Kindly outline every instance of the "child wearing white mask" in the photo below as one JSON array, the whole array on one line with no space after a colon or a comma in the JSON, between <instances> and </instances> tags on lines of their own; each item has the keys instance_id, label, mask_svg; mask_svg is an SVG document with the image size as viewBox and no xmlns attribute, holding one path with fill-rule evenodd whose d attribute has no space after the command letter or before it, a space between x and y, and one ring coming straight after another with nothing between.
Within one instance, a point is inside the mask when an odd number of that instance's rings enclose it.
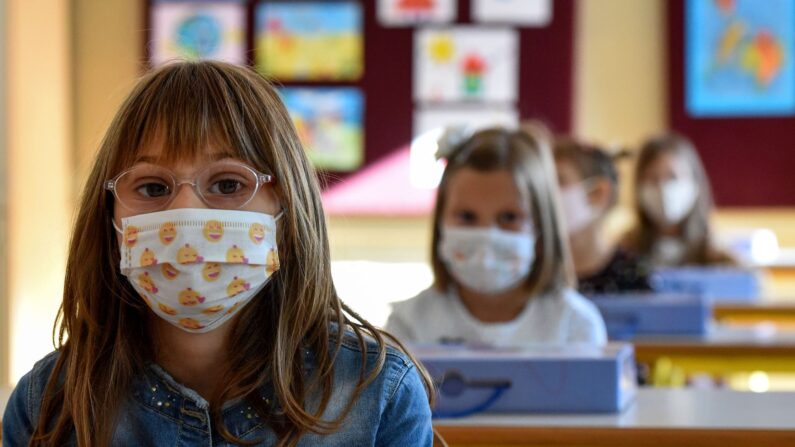
<instances>
[{"instance_id":1,"label":"child wearing white mask","mask_svg":"<svg viewBox=\"0 0 795 447\"><path fill-rule=\"evenodd\" d=\"M58 347L20 379L2 415L3 446L321 445L326 446L390 445L430 446L433 442L430 402L433 383L397 342L346 307L336 295L331 273L328 239L317 179L276 88L252 69L214 61L168 63L142 76L120 108L100 146L75 219L60 310L56 323Z\"/></svg>"},{"instance_id":2,"label":"child wearing white mask","mask_svg":"<svg viewBox=\"0 0 795 447\"><path fill-rule=\"evenodd\" d=\"M629 231L622 244L636 254L650 260L654 265L664 266L735 264L735 259L715 245L709 220L714 206L707 176L702 164L692 143L683 136L671 133L650 139L642 146L635 172L636 227Z\"/></svg>"},{"instance_id":3,"label":"child wearing white mask","mask_svg":"<svg viewBox=\"0 0 795 447\"><path fill-rule=\"evenodd\" d=\"M618 192L618 174L612 157L601 148L580 143L571 138L561 137L556 140L554 150L555 162L561 189L561 201L575 269L578 279L578 290L586 295L650 290L649 279L650 269L648 265L619 247L606 233L605 226L608 215L617 202ZM625 151L617 156L625 156Z\"/></svg>"},{"instance_id":4,"label":"child wearing white mask","mask_svg":"<svg viewBox=\"0 0 795 447\"><path fill-rule=\"evenodd\" d=\"M435 280L433 285L412 299L396 304L386 326L387 330L404 341L417 343L462 342L495 345L513 345L531 343L582 343L600 345L606 342L605 326L597 309L573 289L574 279L557 203L558 189L548 140L543 129L528 126L522 130L489 129L478 132L450 149L445 170L438 191L434 215L431 257Z\"/></svg>"}]
</instances>

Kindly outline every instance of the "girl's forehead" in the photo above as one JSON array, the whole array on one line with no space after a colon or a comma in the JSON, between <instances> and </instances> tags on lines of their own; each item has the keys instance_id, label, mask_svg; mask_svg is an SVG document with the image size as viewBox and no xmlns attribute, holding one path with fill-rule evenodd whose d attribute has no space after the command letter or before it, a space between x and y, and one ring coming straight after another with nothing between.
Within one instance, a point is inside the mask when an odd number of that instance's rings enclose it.
<instances>
[{"instance_id":1,"label":"girl's forehead","mask_svg":"<svg viewBox=\"0 0 795 447\"><path fill-rule=\"evenodd\" d=\"M162 138L155 137L141 143L134 151L133 156L128 158L128 164L133 165L141 163L155 164L170 167L181 165L203 165L224 159L241 159L240 154L228 144L218 141L210 141L202 143L175 145L166 144Z\"/></svg>"},{"instance_id":2,"label":"girl's forehead","mask_svg":"<svg viewBox=\"0 0 795 447\"><path fill-rule=\"evenodd\" d=\"M469 168L462 168L449 179L447 194L446 193L448 203L452 202L463 203L475 203L479 202L492 205L520 207L524 209L529 209L529 196L523 189L513 173L506 169L501 169L486 171L480 171Z\"/></svg>"}]
</instances>

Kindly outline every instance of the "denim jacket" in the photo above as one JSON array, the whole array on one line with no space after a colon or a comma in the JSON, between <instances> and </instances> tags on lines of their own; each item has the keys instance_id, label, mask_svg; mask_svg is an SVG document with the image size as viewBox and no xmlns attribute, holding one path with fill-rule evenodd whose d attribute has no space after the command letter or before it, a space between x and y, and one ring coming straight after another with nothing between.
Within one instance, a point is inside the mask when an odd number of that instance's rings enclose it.
<instances>
[{"instance_id":1,"label":"denim jacket","mask_svg":"<svg viewBox=\"0 0 795 447\"><path fill-rule=\"evenodd\" d=\"M298 445L352 446L431 446L433 439L430 410L426 393L414 364L403 353L388 347L385 364L378 377L363 390L339 430L329 435L306 434L301 439ZM194 391L180 384L161 368L153 364L133 382L130 393L121 408L112 444L118 446L230 446L212 425L207 402ZM3 446L26 446L38 419L43 392L58 355L57 351L43 358L18 383L8 402L3 419ZM357 342L346 337L334 365L333 393L324 415L325 420L337 417L343 410L358 381L362 351ZM229 402L223 406L222 413L227 429L241 440L258 441L257 446L276 445L277 437L267 424L263 422L252 408L239 400ZM273 405L272 390L263 387L260 397L269 405ZM368 362L371 366L376 360L377 352L373 343L368 348ZM311 353L307 353L306 362L308 368L312 367ZM73 437L71 445L77 445Z\"/></svg>"}]
</instances>

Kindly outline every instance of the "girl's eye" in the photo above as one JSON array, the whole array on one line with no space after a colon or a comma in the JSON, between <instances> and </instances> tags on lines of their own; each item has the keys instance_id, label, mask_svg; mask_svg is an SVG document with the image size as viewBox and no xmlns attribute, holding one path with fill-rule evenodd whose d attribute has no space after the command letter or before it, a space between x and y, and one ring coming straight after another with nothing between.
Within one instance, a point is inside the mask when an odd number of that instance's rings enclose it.
<instances>
[{"instance_id":1,"label":"girl's eye","mask_svg":"<svg viewBox=\"0 0 795 447\"><path fill-rule=\"evenodd\" d=\"M456 212L456 218L460 223L469 224L475 223L477 221L477 217L475 213L467 210L466 210Z\"/></svg>"},{"instance_id":2,"label":"girl's eye","mask_svg":"<svg viewBox=\"0 0 795 447\"><path fill-rule=\"evenodd\" d=\"M244 186L240 181L232 179L225 179L214 182L209 189L210 193L217 194L221 194L225 195L232 194L239 192Z\"/></svg>"},{"instance_id":3,"label":"girl's eye","mask_svg":"<svg viewBox=\"0 0 795 447\"><path fill-rule=\"evenodd\" d=\"M499 222L497 223L504 225L509 225L517 223L520 218L519 214L515 212L511 211L506 211L500 213L498 217Z\"/></svg>"},{"instance_id":4,"label":"girl's eye","mask_svg":"<svg viewBox=\"0 0 795 447\"><path fill-rule=\"evenodd\" d=\"M148 198L157 198L165 196L170 193L170 188L166 184L150 182L141 185L136 188L136 192L142 196Z\"/></svg>"}]
</instances>

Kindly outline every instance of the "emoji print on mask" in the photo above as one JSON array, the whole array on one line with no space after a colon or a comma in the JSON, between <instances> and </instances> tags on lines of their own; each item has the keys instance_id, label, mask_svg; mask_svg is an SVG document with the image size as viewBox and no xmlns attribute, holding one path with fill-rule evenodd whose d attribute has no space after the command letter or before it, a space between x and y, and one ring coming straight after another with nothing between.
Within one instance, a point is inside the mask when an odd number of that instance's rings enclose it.
<instances>
[{"instance_id":1,"label":"emoji print on mask","mask_svg":"<svg viewBox=\"0 0 795 447\"><path fill-rule=\"evenodd\" d=\"M209 282L215 281L220 277L221 271L221 267L220 263L207 262L202 270L202 275L205 280Z\"/></svg>"},{"instance_id":2,"label":"emoji print on mask","mask_svg":"<svg viewBox=\"0 0 795 447\"><path fill-rule=\"evenodd\" d=\"M215 220L209 220L205 225L203 231L204 236L208 241L212 242L216 242L220 241L223 236L224 232L223 224L219 221Z\"/></svg>"},{"instance_id":3,"label":"emoji print on mask","mask_svg":"<svg viewBox=\"0 0 795 447\"><path fill-rule=\"evenodd\" d=\"M130 248L134 247L137 242L138 238L138 228L134 226L130 225L125 228L123 236L124 243L126 247Z\"/></svg>"},{"instance_id":4,"label":"emoji print on mask","mask_svg":"<svg viewBox=\"0 0 795 447\"><path fill-rule=\"evenodd\" d=\"M145 290L149 292L154 294L158 292L158 289L149 275L147 271L138 276L138 285Z\"/></svg>"},{"instance_id":5,"label":"emoji print on mask","mask_svg":"<svg viewBox=\"0 0 795 447\"><path fill-rule=\"evenodd\" d=\"M226 260L229 263L241 263L246 264L250 261L245 256L244 251L235 245L227 251Z\"/></svg>"},{"instance_id":6,"label":"emoji print on mask","mask_svg":"<svg viewBox=\"0 0 795 447\"><path fill-rule=\"evenodd\" d=\"M177 262L180 264L189 264L201 262L203 261L203 257L200 256L195 248L191 247L190 244L185 244L185 246L180 248L177 253Z\"/></svg>"},{"instance_id":7,"label":"emoji print on mask","mask_svg":"<svg viewBox=\"0 0 795 447\"><path fill-rule=\"evenodd\" d=\"M258 245L264 240L265 234L265 227L259 223L255 223L250 226L249 231L249 236L252 241L253 242Z\"/></svg>"},{"instance_id":8,"label":"emoji print on mask","mask_svg":"<svg viewBox=\"0 0 795 447\"><path fill-rule=\"evenodd\" d=\"M279 270L280 264L278 254L275 249L270 249L267 256L266 264L265 268L267 275L271 275L275 272Z\"/></svg>"},{"instance_id":9,"label":"emoji print on mask","mask_svg":"<svg viewBox=\"0 0 795 447\"><path fill-rule=\"evenodd\" d=\"M140 265L143 267L155 265L157 264L157 260L153 251L152 251L147 248L145 248L141 256L140 261Z\"/></svg>"},{"instance_id":10,"label":"emoji print on mask","mask_svg":"<svg viewBox=\"0 0 795 447\"><path fill-rule=\"evenodd\" d=\"M244 279L240 279L236 277L234 277L233 281L231 281L227 288L227 293L228 297L232 297L250 289L250 284L245 281Z\"/></svg>"},{"instance_id":11,"label":"emoji print on mask","mask_svg":"<svg viewBox=\"0 0 795 447\"><path fill-rule=\"evenodd\" d=\"M184 318L180 320L179 319L179 324L183 327L189 329L202 329L204 326L198 321L192 318Z\"/></svg>"},{"instance_id":12,"label":"emoji print on mask","mask_svg":"<svg viewBox=\"0 0 795 447\"><path fill-rule=\"evenodd\" d=\"M165 263L161 265L161 273L166 279L170 280L174 280L180 273L174 266L169 263Z\"/></svg>"},{"instance_id":13,"label":"emoji print on mask","mask_svg":"<svg viewBox=\"0 0 795 447\"><path fill-rule=\"evenodd\" d=\"M224 305L218 305L212 306L207 308L202 311L202 314L208 315L212 315L217 313L223 310L224 309Z\"/></svg>"},{"instance_id":14,"label":"emoji print on mask","mask_svg":"<svg viewBox=\"0 0 795 447\"><path fill-rule=\"evenodd\" d=\"M173 222L167 222L162 224L159 231L159 238L162 244L167 245L173 242L176 237L176 233L177 233L175 225Z\"/></svg>"},{"instance_id":15,"label":"emoji print on mask","mask_svg":"<svg viewBox=\"0 0 795 447\"><path fill-rule=\"evenodd\" d=\"M230 307L225 314L226 315L232 314L241 304L241 302L237 302Z\"/></svg>"},{"instance_id":16,"label":"emoji print on mask","mask_svg":"<svg viewBox=\"0 0 795 447\"><path fill-rule=\"evenodd\" d=\"M180 292L178 299L180 304L187 306L193 306L204 302L206 298L202 296L196 291L188 288Z\"/></svg>"},{"instance_id":17,"label":"emoji print on mask","mask_svg":"<svg viewBox=\"0 0 795 447\"><path fill-rule=\"evenodd\" d=\"M169 306L159 302L158 304L158 308L163 312L167 314L173 316L178 314L177 310L172 308Z\"/></svg>"}]
</instances>

